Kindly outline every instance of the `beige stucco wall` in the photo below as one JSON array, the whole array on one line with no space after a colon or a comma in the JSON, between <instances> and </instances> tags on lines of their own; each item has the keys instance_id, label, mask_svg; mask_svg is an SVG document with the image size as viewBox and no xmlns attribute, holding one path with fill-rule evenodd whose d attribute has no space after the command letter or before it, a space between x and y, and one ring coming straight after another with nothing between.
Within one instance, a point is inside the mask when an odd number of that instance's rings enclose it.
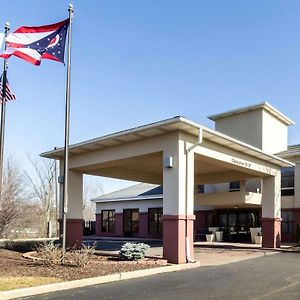
<instances>
[{"instance_id":1,"label":"beige stucco wall","mask_svg":"<svg viewBox=\"0 0 300 300\"><path fill-rule=\"evenodd\" d=\"M262 147L262 110L257 110L230 116L226 117L216 120L215 125L215 129L218 131L228 135L232 137L261 149Z\"/></svg>"},{"instance_id":2,"label":"beige stucco wall","mask_svg":"<svg viewBox=\"0 0 300 300\"><path fill-rule=\"evenodd\" d=\"M281 207L284 209L290 208L294 208L295 206L295 197L293 196L282 196L281 199Z\"/></svg>"},{"instance_id":3,"label":"beige stucco wall","mask_svg":"<svg viewBox=\"0 0 300 300\"><path fill-rule=\"evenodd\" d=\"M288 135L288 129L287 125L283 123L283 122L276 118L268 112L264 110L263 111L263 116L262 114L263 119L262 126L263 126L262 143L262 150L263 150L270 153L277 153L283 151L287 149Z\"/></svg>"},{"instance_id":4,"label":"beige stucco wall","mask_svg":"<svg viewBox=\"0 0 300 300\"><path fill-rule=\"evenodd\" d=\"M163 203L162 199L153 199L149 200L133 200L112 202L102 203L96 203L96 212L97 214L101 213L101 210L110 209L114 209L116 213L123 213L123 209L139 209L139 212L148 212L148 208L156 208L163 207Z\"/></svg>"},{"instance_id":5,"label":"beige stucco wall","mask_svg":"<svg viewBox=\"0 0 300 300\"><path fill-rule=\"evenodd\" d=\"M287 125L264 109L258 109L253 111L249 111L221 118L215 121L215 126L216 130L249 144L259 148L269 153L273 154L287 149L287 143L288 129Z\"/></svg>"},{"instance_id":6,"label":"beige stucco wall","mask_svg":"<svg viewBox=\"0 0 300 300\"><path fill-rule=\"evenodd\" d=\"M227 207L232 206L230 207L237 206L244 207L248 205L261 205L261 194L253 193L246 193L246 194L242 191L236 191L234 192L224 192L205 194L199 194L195 195L195 208L197 209L202 206L219 207Z\"/></svg>"}]
</instances>

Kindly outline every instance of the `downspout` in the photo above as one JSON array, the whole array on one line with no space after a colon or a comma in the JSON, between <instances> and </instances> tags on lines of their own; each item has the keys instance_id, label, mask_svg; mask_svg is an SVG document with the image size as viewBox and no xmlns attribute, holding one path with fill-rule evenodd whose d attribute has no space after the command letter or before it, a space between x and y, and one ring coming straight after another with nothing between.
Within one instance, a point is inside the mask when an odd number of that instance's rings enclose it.
<instances>
[{"instance_id":1,"label":"downspout","mask_svg":"<svg viewBox=\"0 0 300 300\"><path fill-rule=\"evenodd\" d=\"M190 240L188 236L188 218L187 220L188 212L188 154L195 148L202 143L203 139L203 131L201 127L199 127L198 130L198 142L187 149L186 150L186 171L185 182L186 188L185 207L185 216L186 214L185 221L185 238L186 258L186 262L189 263L193 263L197 262L195 260L191 258L191 247Z\"/></svg>"}]
</instances>

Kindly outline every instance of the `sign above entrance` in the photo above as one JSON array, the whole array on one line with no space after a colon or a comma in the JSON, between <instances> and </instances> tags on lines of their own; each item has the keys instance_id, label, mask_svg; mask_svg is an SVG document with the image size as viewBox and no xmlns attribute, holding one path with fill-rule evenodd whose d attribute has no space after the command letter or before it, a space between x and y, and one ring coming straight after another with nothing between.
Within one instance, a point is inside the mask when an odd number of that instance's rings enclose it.
<instances>
[{"instance_id":1,"label":"sign above entrance","mask_svg":"<svg viewBox=\"0 0 300 300\"><path fill-rule=\"evenodd\" d=\"M238 160L234 158L233 159L232 157L231 162L237 165L239 165L250 169L251 167L251 163L245 162L247 161Z\"/></svg>"}]
</instances>

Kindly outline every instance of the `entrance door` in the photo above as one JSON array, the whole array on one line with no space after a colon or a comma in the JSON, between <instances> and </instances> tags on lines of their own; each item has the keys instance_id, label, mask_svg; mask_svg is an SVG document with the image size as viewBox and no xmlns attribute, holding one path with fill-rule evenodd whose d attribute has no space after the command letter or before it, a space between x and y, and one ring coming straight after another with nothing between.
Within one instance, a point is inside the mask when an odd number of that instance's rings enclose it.
<instances>
[{"instance_id":1,"label":"entrance door","mask_svg":"<svg viewBox=\"0 0 300 300\"><path fill-rule=\"evenodd\" d=\"M250 228L248 218L249 213L245 213L241 212L238 215L238 241L241 242L247 242L249 239Z\"/></svg>"},{"instance_id":2,"label":"entrance door","mask_svg":"<svg viewBox=\"0 0 300 300\"><path fill-rule=\"evenodd\" d=\"M237 213L229 213L228 216L228 240L232 242L237 242L238 238L238 217Z\"/></svg>"},{"instance_id":3,"label":"entrance door","mask_svg":"<svg viewBox=\"0 0 300 300\"><path fill-rule=\"evenodd\" d=\"M220 231L223 231L223 240L226 241L229 239L228 234L228 214L226 213L220 213L218 219L218 226L220 229Z\"/></svg>"}]
</instances>

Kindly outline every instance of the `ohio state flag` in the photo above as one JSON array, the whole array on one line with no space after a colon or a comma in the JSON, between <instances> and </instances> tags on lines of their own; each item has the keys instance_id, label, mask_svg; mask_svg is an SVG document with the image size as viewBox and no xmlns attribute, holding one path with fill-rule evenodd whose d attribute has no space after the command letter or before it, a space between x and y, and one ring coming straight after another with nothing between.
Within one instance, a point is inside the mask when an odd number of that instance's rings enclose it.
<instances>
[{"instance_id":1,"label":"ohio state flag","mask_svg":"<svg viewBox=\"0 0 300 300\"><path fill-rule=\"evenodd\" d=\"M36 27L22 26L6 37L7 48L0 56L3 58L8 58L13 55L25 60L35 65L40 65L42 59L48 59L64 63L64 56L66 36L69 24L69 18L63 21L58 23Z\"/></svg>"}]
</instances>

